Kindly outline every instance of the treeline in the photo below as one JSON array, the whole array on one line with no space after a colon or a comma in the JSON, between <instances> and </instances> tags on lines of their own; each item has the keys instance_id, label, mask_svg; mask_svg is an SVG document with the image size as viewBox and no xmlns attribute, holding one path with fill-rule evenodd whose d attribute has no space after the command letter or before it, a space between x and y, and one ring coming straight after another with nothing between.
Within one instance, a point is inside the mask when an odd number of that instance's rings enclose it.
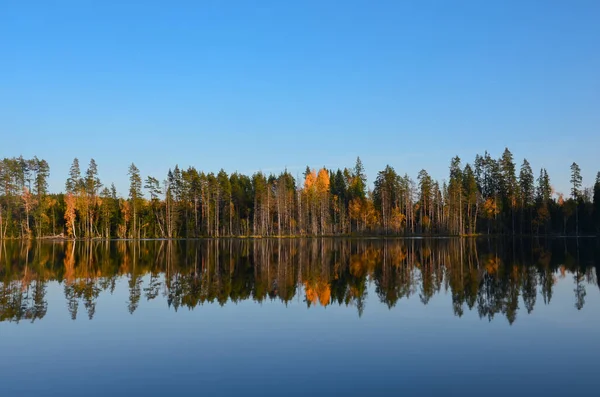
<instances>
[{"instance_id":1,"label":"treeline","mask_svg":"<svg viewBox=\"0 0 600 397\"><path fill-rule=\"evenodd\" d=\"M5 158L0 163L0 238L29 238L62 235L73 238L182 238L236 236L410 235L416 234L437 235L497 234L526 235L556 234L567 235L592 235L600 233L600 171L593 187L583 188L580 167L574 162L571 167L570 190L567 195L553 190L548 172L542 168L536 176L526 158L518 170L510 151L506 149L499 159L492 158L489 153L476 156L473 163L463 165L459 156L451 160L448 180L440 183L422 169L416 179L397 173L390 165L378 173L372 190L368 188L364 169L359 157L352 169L306 169L301 180L297 180L286 170L278 175L258 173L252 175L202 172L193 167L183 170L176 166L163 178L142 175L133 163L128 170L130 185L127 198L118 196L114 184L106 186L99 180L97 163L92 159L83 174L77 157L73 162L62 194L48 193L49 164L41 159Z\"/></svg>"},{"instance_id":2,"label":"treeline","mask_svg":"<svg viewBox=\"0 0 600 397\"><path fill-rule=\"evenodd\" d=\"M128 300L122 304L132 315L143 302L157 299L173 310L191 309L210 303L224 305L230 302L275 300L288 304L300 298L308 307L336 305L354 307L360 316L368 305L380 303L391 309L404 299L414 298L426 306L438 293L446 296L447 305L458 316L473 310L483 319L491 320L502 315L512 324L519 314L531 313L537 304L550 305L559 279L573 286L572 304L578 311L584 307L587 291L598 287L600 246L596 243L562 239L387 239L216 239L196 241L72 241L48 243L28 240L0 243L0 321L34 321L45 316L48 309L47 291L50 283L64 291L65 307L74 321L79 316L94 317L99 296L128 288Z\"/></svg>"}]
</instances>

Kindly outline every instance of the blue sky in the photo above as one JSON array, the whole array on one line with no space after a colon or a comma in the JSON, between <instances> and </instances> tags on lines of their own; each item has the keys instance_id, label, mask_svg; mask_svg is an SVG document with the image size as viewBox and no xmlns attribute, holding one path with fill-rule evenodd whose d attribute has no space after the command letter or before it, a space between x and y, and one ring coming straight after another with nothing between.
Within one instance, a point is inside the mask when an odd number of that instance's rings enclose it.
<instances>
[{"instance_id":1,"label":"blue sky","mask_svg":"<svg viewBox=\"0 0 600 397\"><path fill-rule=\"evenodd\" d=\"M206 171L277 172L286 167L296 176L307 166L351 167L360 155L371 183L386 163L414 178L423 167L439 180L446 178L451 157L458 154L465 162L487 149L497 158L508 145L519 165L526 156L537 174L541 166L547 167L556 189L568 193L569 166L574 160L581 166L585 185L591 185L600 166L600 23L600 1L560 1L190 1L162 2L140 1L3 1L0 7L0 156L44 157L51 164L51 190L61 191L73 158L78 156L84 170L91 157L96 159L103 183L114 182L121 193L127 192L127 166L134 161L144 176L164 177L169 167L191 165Z\"/></svg>"}]
</instances>

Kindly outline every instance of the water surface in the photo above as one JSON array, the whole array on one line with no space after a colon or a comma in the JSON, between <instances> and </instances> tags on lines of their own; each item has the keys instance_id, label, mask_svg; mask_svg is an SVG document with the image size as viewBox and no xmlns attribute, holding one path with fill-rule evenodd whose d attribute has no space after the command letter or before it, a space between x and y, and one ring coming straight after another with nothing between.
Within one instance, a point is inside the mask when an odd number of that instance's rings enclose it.
<instances>
[{"instance_id":1,"label":"water surface","mask_svg":"<svg viewBox=\"0 0 600 397\"><path fill-rule=\"evenodd\" d=\"M347 395L595 395L600 349L600 291L598 285L600 246L596 240L408 239L287 239L233 240L102 242L0 242L0 385L3 395L119 396L138 395Z\"/></svg>"}]
</instances>

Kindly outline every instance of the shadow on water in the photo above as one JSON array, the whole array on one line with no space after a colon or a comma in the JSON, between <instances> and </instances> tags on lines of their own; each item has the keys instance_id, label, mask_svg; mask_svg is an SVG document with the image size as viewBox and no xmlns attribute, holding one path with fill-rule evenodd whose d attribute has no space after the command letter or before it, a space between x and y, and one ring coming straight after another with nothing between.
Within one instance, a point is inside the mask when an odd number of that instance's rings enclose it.
<instances>
[{"instance_id":1,"label":"shadow on water","mask_svg":"<svg viewBox=\"0 0 600 397\"><path fill-rule=\"evenodd\" d=\"M247 240L147 241L50 242L14 241L0 242L0 321L34 321L44 318L48 309L46 294L48 282L61 282L68 309L73 320L84 314L92 320L96 311L96 301L101 294L113 294L119 280L126 280L129 290L126 310L134 314L141 300L163 299L167 308L177 310L209 303L224 305L228 302L278 300L285 304L298 298L308 306L342 305L355 307L359 316L366 310L369 283L373 283L378 302L392 308L402 299L415 296L425 305L437 294L447 292L451 297L449 308L459 317L467 310L476 310L480 318L491 320L501 314L512 324L520 310L533 311L540 297L545 305L551 304L554 288L559 278L573 279L574 308L579 310L585 305L586 289L599 286L600 244L598 240L548 239L348 239L334 239ZM524 307L518 307L521 299Z\"/></svg>"}]
</instances>

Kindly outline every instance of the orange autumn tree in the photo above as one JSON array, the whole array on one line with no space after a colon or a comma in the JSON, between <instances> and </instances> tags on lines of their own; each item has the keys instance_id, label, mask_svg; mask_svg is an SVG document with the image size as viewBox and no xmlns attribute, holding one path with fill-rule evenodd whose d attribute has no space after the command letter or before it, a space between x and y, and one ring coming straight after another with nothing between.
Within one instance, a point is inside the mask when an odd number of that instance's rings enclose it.
<instances>
[{"instance_id":1,"label":"orange autumn tree","mask_svg":"<svg viewBox=\"0 0 600 397\"><path fill-rule=\"evenodd\" d=\"M359 198L355 198L350 201L348 211L349 209L349 215L352 222L353 219L356 223L357 227L358 230L359 226L359 221L361 220L363 203L361 199Z\"/></svg>"},{"instance_id":2,"label":"orange autumn tree","mask_svg":"<svg viewBox=\"0 0 600 397\"><path fill-rule=\"evenodd\" d=\"M76 201L76 197L72 193L68 193L65 197L66 210L64 216L66 223L67 231L67 235L70 237L77 238L75 230L76 212L75 214Z\"/></svg>"},{"instance_id":3,"label":"orange autumn tree","mask_svg":"<svg viewBox=\"0 0 600 397\"><path fill-rule=\"evenodd\" d=\"M120 238L125 238L127 235L128 228L130 224L131 218L131 214L132 212L130 202L122 199L119 203L121 214L122 214L123 222L118 225L118 229L117 233Z\"/></svg>"},{"instance_id":4,"label":"orange autumn tree","mask_svg":"<svg viewBox=\"0 0 600 397\"><path fill-rule=\"evenodd\" d=\"M316 187L316 191L318 203L319 213L320 234L322 235L328 232L329 218L329 197L330 181L329 172L324 168L320 169L315 183Z\"/></svg>"},{"instance_id":5,"label":"orange autumn tree","mask_svg":"<svg viewBox=\"0 0 600 397\"><path fill-rule=\"evenodd\" d=\"M484 217L488 220L488 235L490 231L490 226L491 220L496 218L496 217L500 212L495 200L492 198L488 198L484 201L483 208L483 213Z\"/></svg>"},{"instance_id":6,"label":"orange autumn tree","mask_svg":"<svg viewBox=\"0 0 600 397\"><path fill-rule=\"evenodd\" d=\"M302 201L306 210L302 211L305 215L305 221L302 222L306 225L306 230L311 234L317 234L317 229L316 202L317 198L316 193L316 185L317 175L315 169L309 170L307 167L302 193Z\"/></svg>"},{"instance_id":7,"label":"orange autumn tree","mask_svg":"<svg viewBox=\"0 0 600 397\"><path fill-rule=\"evenodd\" d=\"M307 168L304 181L303 188L301 192L303 205L299 212L304 213L307 221L302 223L308 224L307 229L314 235L321 235L329 233L331 224L330 219L331 200L330 187L330 178L328 170L323 167L317 173L315 169L310 170Z\"/></svg>"},{"instance_id":8,"label":"orange autumn tree","mask_svg":"<svg viewBox=\"0 0 600 397\"><path fill-rule=\"evenodd\" d=\"M320 277L318 280L312 282L306 281L304 282L306 301L308 305L316 305L318 301L321 306L325 307L329 305L331 301L331 288L329 283Z\"/></svg>"},{"instance_id":9,"label":"orange autumn tree","mask_svg":"<svg viewBox=\"0 0 600 397\"><path fill-rule=\"evenodd\" d=\"M404 226L406 217L402 212L399 206L392 209L390 225L396 233L400 233L401 228ZM425 225L429 226L429 219L426 215L422 218Z\"/></svg>"}]
</instances>

